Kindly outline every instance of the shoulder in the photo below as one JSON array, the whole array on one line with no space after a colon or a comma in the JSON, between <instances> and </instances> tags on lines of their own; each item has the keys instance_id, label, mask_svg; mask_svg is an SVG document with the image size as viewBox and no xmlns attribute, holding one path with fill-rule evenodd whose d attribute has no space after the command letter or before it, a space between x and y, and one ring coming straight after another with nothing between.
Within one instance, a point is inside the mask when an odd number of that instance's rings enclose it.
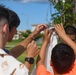
<instances>
[{"instance_id":1,"label":"shoulder","mask_svg":"<svg viewBox=\"0 0 76 75\"><path fill-rule=\"evenodd\" d=\"M6 72L6 74L9 74L10 75L10 74L13 75L13 74L17 74L17 75L28 75L29 74L29 71L25 65L17 60L12 56L11 55L7 55L2 58L2 59L0 59L1 60L3 61L1 62L2 64L0 64L2 67L1 69L3 70L4 73ZM5 68L7 68L6 70ZM4 69L4 70L3 70Z\"/></svg>"},{"instance_id":2,"label":"shoulder","mask_svg":"<svg viewBox=\"0 0 76 75\"><path fill-rule=\"evenodd\" d=\"M38 66L37 70L36 75L53 75L48 71L47 71L44 65L39 65L41 66Z\"/></svg>"},{"instance_id":3,"label":"shoulder","mask_svg":"<svg viewBox=\"0 0 76 75\"><path fill-rule=\"evenodd\" d=\"M69 71L65 74L63 75L76 75L76 59L74 63L72 66Z\"/></svg>"}]
</instances>

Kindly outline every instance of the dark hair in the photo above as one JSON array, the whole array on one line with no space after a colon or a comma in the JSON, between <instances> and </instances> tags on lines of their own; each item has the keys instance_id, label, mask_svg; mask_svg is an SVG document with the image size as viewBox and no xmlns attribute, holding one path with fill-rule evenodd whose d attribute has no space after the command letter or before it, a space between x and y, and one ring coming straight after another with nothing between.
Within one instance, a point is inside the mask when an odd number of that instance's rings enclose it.
<instances>
[{"instance_id":1,"label":"dark hair","mask_svg":"<svg viewBox=\"0 0 76 75\"><path fill-rule=\"evenodd\" d=\"M5 9L7 10L4 12L8 11L9 12L7 16L5 17L9 17L9 31L13 28L11 27L16 27L17 28L19 26L20 22L20 20L17 14L13 11L7 8L5 8L5 6L4 5L0 5L0 11L2 7L2 10Z\"/></svg>"},{"instance_id":2,"label":"dark hair","mask_svg":"<svg viewBox=\"0 0 76 75\"><path fill-rule=\"evenodd\" d=\"M5 6L0 5L0 21L2 19L6 19L9 24L9 13L7 9L5 8L3 7Z\"/></svg>"},{"instance_id":3,"label":"dark hair","mask_svg":"<svg viewBox=\"0 0 76 75\"><path fill-rule=\"evenodd\" d=\"M16 29L19 25L20 24L20 20L17 14L13 11L8 9L9 13L10 22L9 25L9 29L11 32L12 27L16 27Z\"/></svg>"},{"instance_id":4,"label":"dark hair","mask_svg":"<svg viewBox=\"0 0 76 75\"><path fill-rule=\"evenodd\" d=\"M58 44L53 48L51 58L53 65L55 69L58 73L62 74L68 71L74 62L75 60L75 56L72 48L66 44L62 43L61 43L59 44Z\"/></svg>"},{"instance_id":5,"label":"dark hair","mask_svg":"<svg viewBox=\"0 0 76 75\"><path fill-rule=\"evenodd\" d=\"M65 29L66 34L72 35L76 35L76 28L73 26L67 26L63 29Z\"/></svg>"}]
</instances>

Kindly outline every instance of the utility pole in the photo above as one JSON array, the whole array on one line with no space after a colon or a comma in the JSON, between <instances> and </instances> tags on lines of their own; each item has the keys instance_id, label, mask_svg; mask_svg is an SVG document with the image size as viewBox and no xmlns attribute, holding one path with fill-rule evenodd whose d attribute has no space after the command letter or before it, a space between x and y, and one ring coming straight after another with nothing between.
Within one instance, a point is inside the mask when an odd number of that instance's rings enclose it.
<instances>
[{"instance_id":1,"label":"utility pole","mask_svg":"<svg viewBox=\"0 0 76 75\"><path fill-rule=\"evenodd\" d=\"M28 28L28 16L29 15L25 14L26 18L27 30Z\"/></svg>"},{"instance_id":2,"label":"utility pole","mask_svg":"<svg viewBox=\"0 0 76 75\"><path fill-rule=\"evenodd\" d=\"M28 14L21 13L23 14L21 15L25 15L23 16L27 18L25 19L26 21L27 31L28 29Z\"/></svg>"}]
</instances>

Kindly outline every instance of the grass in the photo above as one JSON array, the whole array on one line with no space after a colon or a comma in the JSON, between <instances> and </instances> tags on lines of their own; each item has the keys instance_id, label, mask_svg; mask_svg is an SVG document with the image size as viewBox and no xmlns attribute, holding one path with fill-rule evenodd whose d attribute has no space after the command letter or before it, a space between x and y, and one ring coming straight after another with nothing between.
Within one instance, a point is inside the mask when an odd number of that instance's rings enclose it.
<instances>
[{"instance_id":1,"label":"grass","mask_svg":"<svg viewBox=\"0 0 76 75\"><path fill-rule=\"evenodd\" d=\"M20 40L13 40L12 42L8 42L7 45L16 45L22 41L22 39L18 39Z\"/></svg>"}]
</instances>

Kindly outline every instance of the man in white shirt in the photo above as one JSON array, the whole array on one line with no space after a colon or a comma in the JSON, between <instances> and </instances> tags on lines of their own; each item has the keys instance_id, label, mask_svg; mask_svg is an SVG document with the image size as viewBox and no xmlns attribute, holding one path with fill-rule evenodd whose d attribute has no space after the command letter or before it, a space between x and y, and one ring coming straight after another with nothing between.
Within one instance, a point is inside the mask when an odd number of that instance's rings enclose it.
<instances>
[{"instance_id":1,"label":"man in white shirt","mask_svg":"<svg viewBox=\"0 0 76 75\"><path fill-rule=\"evenodd\" d=\"M33 41L30 42L27 47L26 53L26 57L24 63L25 64L23 64L15 59L14 57L6 53L3 49L5 46L7 42L9 33L9 14L8 10L2 7L0 7L0 74L3 75L28 75L32 64L34 63L34 58L38 53L39 52L35 42ZM38 25L35 31L39 30L37 31L40 32L40 30L44 29L47 27L44 25ZM33 39L33 35L32 33L29 37L32 41Z\"/></svg>"}]
</instances>

